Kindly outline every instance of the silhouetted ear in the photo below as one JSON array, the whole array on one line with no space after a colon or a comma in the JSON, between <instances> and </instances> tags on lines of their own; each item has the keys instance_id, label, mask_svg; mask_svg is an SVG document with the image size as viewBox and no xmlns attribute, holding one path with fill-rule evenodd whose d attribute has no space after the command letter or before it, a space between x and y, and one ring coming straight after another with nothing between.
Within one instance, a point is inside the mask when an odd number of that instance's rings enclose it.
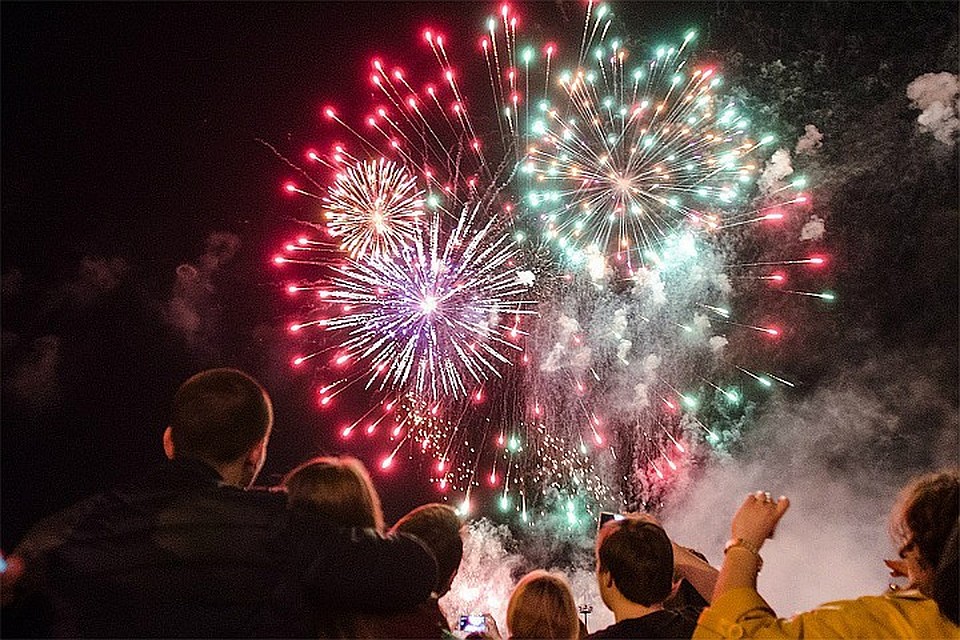
<instances>
[{"instance_id":1,"label":"silhouetted ear","mask_svg":"<svg viewBox=\"0 0 960 640\"><path fill-rule=\"evenodd\" d=\"M172 460L175 456L175 446L172 437L172 429L168 426L165 430L163 436L163 446L166 457Z\"/></svg>"},{"instance_id":2,"label":"silhouetted ear","mask_svg":"<svg viewBox=\"0 0 960 640\"><path fill-rule=\"evenodd\" d=\"M266 440L262 440L250 450L247 456L247 463L254 467L259 469L264 462L266 450Z\"/></svg>"},{"instance_id":3,"label":"silhouetted ear","mask_svg":"<svg viewBox=\"0 0 960 640\"><path fill-rule=\"evenodd\" d=\"M672 587L671 592L669 597L675 597L678 592L680 588L682 583L682 579L677 579L679 580L674 581Z\"/></svg>"},{"instance_id":4,"label":"silhouetted ear","mask_svg":"<svg viewBox=\"0 0 960 640\"><path fill-rule=\"evenodd\" d=\"M266 459L267 438L264 438L249 451L244 461L244 466L250 471L249 475L249 479L246 483L247 486L252 485L261 471Z\"/></svg>"}]
</instances>

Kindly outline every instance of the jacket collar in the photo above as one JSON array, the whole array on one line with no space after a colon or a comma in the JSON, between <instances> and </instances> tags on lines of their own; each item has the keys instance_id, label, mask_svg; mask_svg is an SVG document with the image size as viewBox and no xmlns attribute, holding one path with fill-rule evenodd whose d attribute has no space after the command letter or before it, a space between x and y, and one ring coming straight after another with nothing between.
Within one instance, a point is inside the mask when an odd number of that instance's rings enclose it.
<instances>
[{"instance_id":1,"label":"jacket collar","mask_svg":"<svg viewBox=\"0 0 960 640\"><path fill-rule=\"evenodd\" d=\"M187 481L199 482L201 483L208 482L218 484L223 484L223 479L219 472L206 462L198 458L190 457L177 457L171 460L167 460L161 468L161 473L172 475Z\"/></svg>"}]
</instances>

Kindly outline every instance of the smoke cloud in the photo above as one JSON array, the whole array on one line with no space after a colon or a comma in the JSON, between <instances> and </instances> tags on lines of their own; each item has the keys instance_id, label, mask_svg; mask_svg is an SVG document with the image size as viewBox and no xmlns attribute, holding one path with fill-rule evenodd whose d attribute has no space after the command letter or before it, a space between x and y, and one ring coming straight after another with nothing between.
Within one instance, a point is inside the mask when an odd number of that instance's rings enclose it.
<instances>
[{"instance_id":1,"label":"smoke cloud","mask_svg":"<svg viewBox=\"0 0 960 640\"><path fill-rule=\"evenodd\" d=\"M59 371L63 349L63 339L48 326L49 314L62 309L69 311L86 308L96 304L121 285L128 270L127 262L119 257L84 256L80 261L76 274L51 289L37 292L37 302L26 300L37 313L41 328L33 330L36 338L29 344L30 330L24 335L10 331L4 331L4 358L14 361L3 381L4 390L31 412L36 413L54 409L60 405L63 394ZM2 298L7 301L26 293L24 289L25 276L19 269L13 268L2 277Z\"/></svg>"},{"instance_id":2,"label":"smoke cloud","mask_svg":"<svg viewBox=\"0 0 960 640\"><path fill-rule=\"evenodd\" d=\"M728 344L728 339L723 336L712 336L709 340L709 344L712 351L716 354L720 354L725 346Z\"/></svg>"},{"instance_id":3,"label":"smoke cloud","mask_svg":"<svg viewBox=\"0 0 960 640\"><path fill-rule=\"evenodd\" d=\"M911 101L911 107L922 111L917 120L920 131L932 133L935 139L948 146L954 146L960 129L960 120L957 115L960 110L960 78L948 72L928 73L918 77L907 86L907 96Z\"/></svg>"},{"instance_id":4,"label":"smoke cloud","mask_svg":"<svg viewBox=\"0 0 960 640\"><path fill-rule=\"evenodd\" d=\"M805 127L805 133L798 140L793 153L797 155L808 154L816 154L822 146L823 135L814 124L807 124Z\"/></svg>"},{"instance_id":5,"label":"smoke cloud","mask_svg":"<svg viewBox=\"0 0 960 640\"><path fill-rule=\"evenodd\" d=\"M826 228L824 219L814 213L801 229L800 235L799 239L803 241L816 241L822 239L825 233Z\"/></svg>"},{"instance_id":6,"label":"smoke cloud","mask_svg":"<svg viewBox=\"0 0 960 640\"><path fill-rule=\"evenodd\" d=\"M894 353L841 373L803 400L776 402L742 442L743 449L711 463L662 514L665 528L673 540L704 552L712 563L719 566L732 515L747 494L759 489L789 496L792 505L774 536L764 547L765 567L759 578L759 591L783 617L829 601L883 592L890 580L882 559L896 555L888 530L888 515L899 490L912 475L957 464L959 416L951 398L943 396L940 376L947 373L951 363L930 353ZM450 593L440 602L453 625L460 614L489 612L494 616L502 633L506 633L505 609L516 580L533 567L562 572L571 584L577 604L593 605L588 628L593 632L614 622L600 599L592 566L592 536L565 534L548 516L538 532L518 540L507 527L482 519L470 524L461 568ZM652 375L660 365L654 356L643 360L641 366Z\"/></svg>"},{"instance_id":7,"label":"smoke cloud","mask_svg":"<svg viewBox=\"0 0 960 640\"><path fill-rule=\"evenodd\" d=\"M94 303L105 294L110 292L117 288L128 269L126 261L120 257L108 258L93 256L84 256L81 260L76 276L52 291L50 299L50 306L54 307L63 305L80 306L87 306Z\"/></svg>"},{"instance_id":8,"label":"smoke cloud","mask_svg":"<svg viewBox=\"0 0 960 640\"><path fill-rule=\"evenodd\" d=\"M712 562L719 564L733 513L748 493L761 489L791 497L791 507L778 528L775 538L764 547L765 566L759 580L759 590L782 617L827 601L883 592L889 580L882 559L896 553L888 534L888 514L898 490L917 472L957 464L959 418L954 404L943 396L930 364L932 355L894 354L842 374L804 400L794 404L783 402L769 411L743 443L745 451L709 466L685 496L672 503L664 517L668 533L679 542L702 550Z\"/></svg>"},{"instance_id":9,"label":"smoke cloud","mask_svg":"<svg viewBox=\"0 0 960 640\"><path fill-rule=\"evenodd\" d=\"M33 411L54 407L60 403L61 391L58 373L60 358L60 339L52 334L36 339L33 343L31 351L15 367L11 376L4 381L4 385L11 394Z\"/></svg>"},{"instance_id":10,"label":"smoke cloud","mask_svg":"<svg viewBox=\"0 0 960 640\"><path fill-rule=\"evenodd\" d=\"M507 637L506 612L510 595L516 582L528 571L539 568L563 574L570 584L577 605L589 605L594 608L588 619L588 629L592 632L614 623L613 614L604 606L600 597L592 564L592 551L580 549L579 560L562 566L547 562L542 567L530 563L529 557L545 557L551 555L550 546L555 543L540 535L525 543L516 539L505 525L497 525L485 518L470 523L464 543L464 553L460 568L449 593L440 600L440 604L446 614L451 627L455 629L460 615L486 613L492 614L503 637ZM585 538L579 542L589 547L593 542ZM520 553L517 546L525 546L526 553Z\"/></svg>"},{"instance_id":11,"label":"smoke cloud","mask_svg":"<svg viewBox=\"0 0 960 640\"><path fill-rule=\"evenodd\" d=\"M776 151L767 162L762 173L758 179L757 183L760 190L761 194L766 195L783 186L783 179L793 173L793 169L789 150L781 148Z\"/></svg>"},{"instance_id":12,"label":"smoke cloud","mask_svg":"<svg viewBox=\"0 0 960 640\"><path fill-rule=\"evenodd\" d=\"M218 311L215 301L215 287L214 278L224 265L231 261L240 247L240 238L234 234L223 232L216 232L207 237L205 250L198 260L196 265L187 263L179 265L176 270L176 278L171 299L163 305L163 320L191 346L198 346L202 338L210 336L217 331Z\"/></svg>"}]
</instances>

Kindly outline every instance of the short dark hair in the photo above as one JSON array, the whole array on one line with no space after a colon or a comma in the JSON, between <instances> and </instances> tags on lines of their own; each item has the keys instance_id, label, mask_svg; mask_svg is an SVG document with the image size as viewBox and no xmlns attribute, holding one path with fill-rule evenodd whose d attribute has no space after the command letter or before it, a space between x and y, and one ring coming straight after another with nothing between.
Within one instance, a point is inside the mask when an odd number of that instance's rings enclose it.
<instances>
[{"instance_id":1,"label":"short dark hair","mask_svg":"<svg viewBox=\"0 0 960 640\"><path fill-rule=\"evenodd\" d=\"M405 515L392 527L391 531L411 534L422 540L434 555L438 566L438 579L435 591L442 596L441 591L447 589L458 569L463 556L462 523L455 510L446 504L430 503L416 508Z\"/></svg>"},{"instance_id":2,"label":"short dark hair","mask_svg":"<svg viewBox=\"0 0 960 640\"><path fill-rule=\"evenodd\" d=\"M272 426L273 412L269 396L261 385L250 376L236 369L222 368L204 371L195 375L182 384L174 396L170 426L172 440L178 456L194 456L213 463L225 463L235 461L242 457L267 436Z\"/></svg>"},{"instance_id":3,"label":"short dark hair","mask_svg":"<svg viewBox=\"0 0 960 640\"><path fill-rule=\"evenodd\" d=\"M650 606L663 602L671 594L674 565L672 544L662 527L652 521L639 516L627 516L622 519L609 521L600 529L595 547L600 570L609 572L618 590L630 601L645 606Z\"/></svg>"}]
</instances>

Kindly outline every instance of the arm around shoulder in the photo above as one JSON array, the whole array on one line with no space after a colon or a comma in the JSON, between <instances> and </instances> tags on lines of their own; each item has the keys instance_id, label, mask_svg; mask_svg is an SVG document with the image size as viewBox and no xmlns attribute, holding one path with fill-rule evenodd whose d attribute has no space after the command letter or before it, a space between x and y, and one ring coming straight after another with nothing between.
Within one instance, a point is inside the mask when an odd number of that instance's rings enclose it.
<instances>
[{"instance_id":1,"label":"arm around shoulder","mask_svg":"<svg viewBox=\"0 0 960 640\"><path fill-rule=\"evenodd\" d=\"M335 538L310 570L311 580L319 592L321 600L358 610L377 611L399 610L411 607L427 599L435 587L437 571L435 558L419 540L406 534L380 535L371 530L361 529L343 529L332 532Z\"/></svg>"}]
</instances>

